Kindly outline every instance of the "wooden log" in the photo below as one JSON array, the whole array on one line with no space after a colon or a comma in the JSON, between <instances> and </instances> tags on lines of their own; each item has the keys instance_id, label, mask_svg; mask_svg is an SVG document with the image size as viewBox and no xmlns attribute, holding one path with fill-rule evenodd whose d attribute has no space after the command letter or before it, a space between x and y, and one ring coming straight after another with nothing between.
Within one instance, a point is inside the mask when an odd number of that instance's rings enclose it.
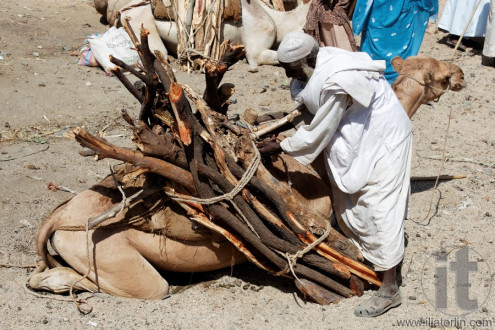
<instances>
[{"instance_id":1,"label":"wooden log","mask_svg":"<svg viewBox=\"0 0 495 330\"><path fill-rule=\"evenodd\" d=\"M191 123L189 122L187 112L190 111L188 102L183 92L182 88L178 83L172 82L170 86L169 97L178 127L180 136L182 143L187 146L191 144L192 138Z\"/></svg>"},{"instance_id":2,"label":"wooden log","mask_svg":"<svg viewBox=\"0 0 495 330\"><path fill-rule=\"evenodd\" d=\"M281 119L287 115L283 112L272 112L274 113L262 114L264 115L259 115L255 124L261 126L262 126L262 124L269 121L272 122L276 120Z\"/></svg>"},{"instance_id":3,"label":"wooden log","mask_svg":"<svg viewBox=\"0 0 495 330\"><path fill-rule=\"evenodd\" d=\"M121 60L110 55L109 58L110 62L115 64L126 71L131 73L146 84L146 85L155 84L157 83L150 78L150 77L139 72L132 67Z\"/></svg>"},{"instance_id":4,"label":"wooden log","mask_svg":"<svg viewBox=\"0 0 495 330\"><path fill-rule=\"evenodd\" d=\"M328 259L337 262L339 262L347 266L350 272L378 286L381 286L381 281L373 270L361 263L345 256L338 251L332 248L324 243L320 243L315 249L318 253L324 256ZM300 239L308 244L311 244L317 240L315 236L309 232L307 232L303 226L299 223L294 215L289 211L287 213L288 217L292 223L299 229L298 235Z\"/></svg>"},{"instance_id":5,"label":"wooden log","mask_svg":"<svg viewBox=\"0 0 495 330\"><path fill-rule=\"evenodd\" d=\"M145 102L144 101L145 96L132 84L118 67L116 67L110 70L119 80L130 93L141 103Z\"/></svg>"},{"instance_id":6,"label":"wooden log","mask_svg":"<svg viewBox=\"0 0 495 330\"><path fill-rule=\"evenodd\" d=\"M155 59L149 47L148 38L149 34L150 34L149 30L145 28L141 24L140 37L140 41L141 41L140 45L135 45L140 48L141 54L141 58L144 68L145 72L151 80L153 80L154 70L153 72L154 63Z\"/></svg>"},{"instance_id":7,"label":"wooden log","mask_svg":"<svg viewBox=\"0 0 495 330\"><path fill-rule=\"evenodd\" d=\"M159 135L155 133L142 121L138 121L133 128L134 134L132 140L145 155L154 157L158 157L170 162L184 169L188 169L188 164L184 152L180 147L173 143L171 133L167 133L163 135Z\"/></svg>"},{"instance_id":8,"label":"wooden log","mask_svg":"<svg viewBox=\"0 0 495 330\"><path fill-rule=\"evenodd\" d=\"M222 105L226 103L229 99L235 92L235 88L234 84L228 83L224 83L218 88L218 92L220 105Z\"/></svg>"},{"instance_id":9,"label":"wooden log","mask_svg":"<svg viewBox=\"0 0 495 330\"><path fill-rule=\"evenodd\" d=\"M338 303L342 297L334 293L329 291L322 287L308 280L303 278L304 279L299 279L293 280L297 288L305 298L308 297L315 302L321 305L328 305L332 303Z\"/></svg>"},{"instance_id":10,"label":"wooden log","mask_svg":"<svg viewBox=\"0 0 495 330\"><path fill-rule=\"evenodd\" d=\"M364 283L356 276L352 274L350 280L350 287L356 296L362 296L364 293Z\"/></svg>"},{"instance_id":11,"label":"wooden log","mask_svg":"<svg viewBox=\"0 0 495 330\"><path fill-rule=\"evenodd\" d=\"M246 122L251 125L253 125L255 124L258 117L258 115L257 111L251 108L249 108L245 110L242 116L242 119Z\"/></svg>"},{"instance_id":12,"label":"wooden log","mask_svg":"<svg viewBox=\"0 0 495 330\"><path fill-rule=\"evenodd\" d=\"M94 150L97 154L99 159L108 158L116 159L131 163L137 166L149 169L150 171L158 174L178 183L190 191L195 193L195 186L191 174L187 171L179 167L162 160L146 156L138 151L112 145L105 141L92 135L81 127L78 127L73 130L76 140L84 147Z\"/></svg>"},{"instance_id":13,"label":"wooden log","mask_svg":"<svg viewBox=\"0 0 495 330\"><path fill-rule=\"evenodd\" d=\"M192 218L191 219L221 235L234 245L240 252L244 254L249 261L253 263L260 268L271 273L275 273L277 271L263 259L258 257L252 253L250 249L245 243L242 238L230 232L218 225L212 222L205 214L194 209L187 205L187 203L178 201L177 203L187 211L187 215Z\"/></svg>"},{"instance_id":14,"label":"wooden log","mask_svg":"<svg viewBox=\"0 0 495 330\"><path fill-rule=\"evenodd\" d=\"M219 93L219 85L226 71L242 57L245 53L244 47L240 45L231 45L227 39L223 44L226 45L224 53L221 56L219 61L208 60L204 65L205 73L206 87L203 96L203 98L210 108L225 115L228 108L222 107L225 97Z\"/></svg>"},{"instance_id":15,"label":"wooden log","mask_svg":"<svg viewBox=\"0 0 495 330\"><path fill-rule=\"evenodd\" d=\"M296 236L289 232L281 232L285 239L276 236L265 226L254 211L250 208L241 195L236 195L233 200L236 205L247 219L252 227L259 236L261 241L266 245L281 252L286 252L291 254L295 254L304 248L304 245L298 240ZM320 259L316 256L303 256L302 260L306 260L309 264L317 267L322 270L324 270L331 275L344 279L350 279L350 272L344 267L324 259ZM203 164L198 164L198 171L215 182L226 192L234 190L234 186L230 184L224 176L219 173L212 170L212 165L208 166Z\"/></svg>"},{"instance_id":16,"label":"wooden log","mask_svg":"<svg viewBox=\"0 0 495 330\"><path fill-rule=\"evenodd\" d=\"M154 61L153 66L154 69L165 91L167 92L170 90L170 86L172 82L176 82L176 79L174 74L171 68L168 64L168 63L162 60L164 55L159 52L160 51L155 51L155 57L160 60Z\"/></svg>"},{"instance_id":17,"label":"wooden log","mask_svg":"<svg viewBox=\"0 0 495 330\"><path fill-rule=\"evenodd\" d=\"M177 123L176 122L173 116L167 111L165 111L161 109L155 109L154 114L155 117L160 120L162 124L163 124L167 127L169 127L176 131L178 131Z\"/></svg>"},{"instance_id":18,"label":"wooden log","mask_svg":"<svg viewBox=\"0 0 495 330\"><path fill-rule=\"evenodd\" d=\"M296 109L292 111L292 112L281 119L277 120L269 125L264 127L261 129L255 132L251 133L251 137L256 140L257 139L266 134L273 131L278 128L288 123L292 122L295 117L296 117L303 113L297 108Z\"/></svg>"}]
</instances>

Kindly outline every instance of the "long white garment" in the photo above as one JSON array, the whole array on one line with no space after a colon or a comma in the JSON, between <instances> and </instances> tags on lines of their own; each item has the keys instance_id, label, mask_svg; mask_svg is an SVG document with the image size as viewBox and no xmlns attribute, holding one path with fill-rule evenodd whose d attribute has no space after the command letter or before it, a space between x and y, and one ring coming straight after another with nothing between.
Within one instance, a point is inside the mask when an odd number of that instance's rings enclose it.
<instances>
[{"instance_id":1,"label":"long white garment","mask_svg":"<svg viewBox=\"0 0 495 330\"><path fill-rule=\"evenodd\" d=\"M490 9L487 22L485 40L482 55L489 57L495 57L495 0L490 0Z\"/></svg>"},{"instance_id":2,"label":"long white garment","mask_svg":"<svg viewBox=\"0 0 495 330\"><path fill-rule=\"evenodd\" d=\"M327 162L327 168L332 186L336 215L340 226L349 238L358 246L364 257L374 265L377 271L387 270L398 264L404 257L404 221L407 211L410 180L411 149L411 123L404 110L387 82L382 80L372 80L376 92L367 110L359 106L351 106L347 111L332 139L325 150Z\"/></svg>"},{"instance_id":3,"label":"long white garment","mask_svg":"<svg viewBox=\"0 0 495 330\"><path fill-rule=\"evenodd\" d=\"M374 61L365 53L352 53L330 47L320 49L315 70L304 89L297 95L296 100L303 102L311 113L315 115L311 123L299 128L293 136L285 139L281 144L283 149L303 164L310 164L322 150L326 148L327 166L333 185L337 218L345 226L348 236L359 246L365 257L376 265L377 269L388 269L396 265L396 261L402 259L404 251L403 230L403 221L406 210L409 183L411 123L408 117L390 86L380 74L384 68L384 61ZM402 184L389 184L394 180ZM389 202L395 197L394 203Z\"/></svg>"},{"instance_id":4,"label":"long white garment","mask_svg":"<svg viewBox=\"0 0 495 330\"><path fill-rule=\"evenodd\" d=\"M410 169L412 150L412 134L391 152L387 152L375 165L374 169L365 187L353 194L347 194L337 188L333 177L329 171L333 194L333 201L339 225L349 239L356 244L365 258L373 264L376 271L385 271L397 265L404 258L404 221L407 211L410 182Z\"/></svg>"},{"instance_id":5,"label":"long white garment","mask_svg":"<svg viewBox=\"0 0 495 330\"><path fill-rule=\"evenodd\" d=\"M449 32L450 33L456 35L461 35L465 28L478 1L479 0L447 0L439 22L438 27ZM484 37L485 35L487 19L488 17L490 0L482 0L467 29L464 35L466 37Z\"/></svg>"},{"instance_id":6,"label":"long white garment","mask_svg":"<svg viewBox=\"0 0 495 330\"><path fill-rule=\"evenodd\" d=\"M295 96L295 100L300 103L304 103L309 112L315 116L310 124L300 127L293 136L282 141L281 145L283 149L304 165L308 165L317 157L330 141L341 119L343 112L347 107L348 101L347 94L352 97L354 104L360 104L366 107L370 104L374 91L369 78L372 77L378 79L385 66L385 61L373 61L367 53L350 52L342 49L331 47L324 47L319 50L315 71L304 88ZM291 83L291 89L294 89L296 84Z\"/></svg>"}]
</instances>

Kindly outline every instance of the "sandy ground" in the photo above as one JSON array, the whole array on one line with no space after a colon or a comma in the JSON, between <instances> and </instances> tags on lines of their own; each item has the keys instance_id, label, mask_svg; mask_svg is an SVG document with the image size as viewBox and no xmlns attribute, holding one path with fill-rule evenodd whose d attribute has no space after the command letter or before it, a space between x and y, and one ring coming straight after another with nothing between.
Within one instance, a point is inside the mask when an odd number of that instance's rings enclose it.
<instances>
[{"instance_id":1,"label":"sandy ground","mask_svg":"<svg viewBox=\"0 0 495 330\"><path fill-rule=\"evenodd\" d=\"M122 107L137 115L137 103L115 78L106 76L101 69L77 66L71 52L79 47L87 35L107 29L92 6L92 1L66 1L2 0L0 4L0 123L1 127L0 162L0 264L16 267L0 267L0 329L36 328L155 328L178 329L208 328L223 329L284 329L391 328L397 326L397 320L425 320L425 325L435 326L440 319L455 320L453 315L459 315L459 301L466 301L466 292L454 287L455 273L447 263L440 264L430 254L443 248L446 261L454 261L460 246L467 244L473 266L469 273L468 297L477 304L474 311L445 326L475 328L473 321L495 324L495 300L490 291L495 270L494 222L495 210L495 134L493 123L495 116L495 69L481 66L480 54L459 53L455 61L465 72L468 87L459 93L449 92L430 106L422 106L413 119L414 137L413 176L434 176L439 174L466 175L465 179L441 182L436 192L432 190L434 181L414 182L412 186L411 220L406 221L406 232L409 238L404 263L403 305L376 319L360 319L353 315L353 307L372 293L367 291L363 298L350 298L335 305L323 306L303 301L290 281L269 276L250 264L205 274L181 274L170 280L174 294L164 301L147 301L114 297L99 293L88 301L94 309L90 315L81 315L72 303L35 297L23 289L31 269L18 267L33 265L36 259L34 239L38 226L54 206L72 195L67 192L47 190L49 181L80 192L108 173L107 163L83 158L77 154L78 145L66 137L65 131L82 124L95 132L103 129L111 142L121 145L129 145L130 130L126 128L118 113ZM225 76L224 81L235 83L237 91L232 111L240 112L251 106L262 112L289 109L293 106L283 85L288 82L280 67L261 67L258 73L248 73L246 63L239 63ZM441 33L426 36L420 53L447 60L453 50L439 42L446 34ZM443 270L447 273L447 315L435 307L434 273ZM178 79L199 91L204 89L203 75L177 72ZM441 159L450 113L451 117L446 146L447 161L441 170Z\"/></svg>"}]
</instances>

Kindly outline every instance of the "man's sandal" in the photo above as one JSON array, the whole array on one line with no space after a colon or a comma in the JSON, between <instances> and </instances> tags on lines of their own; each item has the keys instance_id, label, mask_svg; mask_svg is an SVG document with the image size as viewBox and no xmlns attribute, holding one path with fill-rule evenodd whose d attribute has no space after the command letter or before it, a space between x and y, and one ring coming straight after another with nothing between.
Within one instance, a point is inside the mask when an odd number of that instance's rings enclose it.
<instances>
[{"instance_id":1,"label":"man's sandal","mask_svg":"<svg viewBox=\"0 0 495 330\"><path fill-rule=\"evenodd\" d=\"M386 295L379 292L375 292L373 296L368 300L362 303L357 306L354 312L356 316L361 317L375 317L383 314L392 308L396 307L400 305L402 301L400 290L397 291L397 292L391 295Z\"/></svg>"}]
</instances>

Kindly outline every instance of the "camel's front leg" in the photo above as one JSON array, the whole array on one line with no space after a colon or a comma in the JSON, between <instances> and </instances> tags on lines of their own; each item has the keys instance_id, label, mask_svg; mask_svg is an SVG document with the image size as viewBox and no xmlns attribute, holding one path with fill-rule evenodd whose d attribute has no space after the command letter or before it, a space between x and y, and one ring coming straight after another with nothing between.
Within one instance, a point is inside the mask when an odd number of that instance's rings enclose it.
<instances>
[{"instance_id":1,"label":"camel's front leg","mask_svg":"<svg viewBox=\"0 0 495 330\"><path fill-rule=\"evenodd\" d=\"M29 279L29 287L35 290L49 291L57 294L70 292L71 288L73 292L82 291L97 292L98 288L95 284L72 269L67 267L56 267L51 269L47 269L47 265L43 262L37 268L30 276Z\"/></svg>"},{"instance_id":2,"label":"camel's front leg","mask_svg":"<svg viewBox=\"0 0 495 330\"><path fill-rule=\"evenodd\" d=\"M242 37L242 41L245 46L247 60L250 66L250 71L256 71L257 66L266 64L271 65L278 64L275 51L270 50L276 40L277 30L275 24L271 18L256 1L252 0L249 4L247 0L242 0L242 18L243 24Z\"/></svg>"},{"instance_id":3,"label":"camel's front leg","mask_svg":"<svg viewBox=\"0 0 495 330\"><path fill-rule=\"evenodd\" d=\"M161 299L169 294L169 284L158 272L139 252L127 239L121 232L110 230L97 230L97 233L89 232L89 260L91 271L86 279L78 284L80 290L99 291L113 295L145 299ZM42 279L37 286L46 285L46 289L57 293L57 287L68 287L88 271L88 260L86 242L86 233L82 231L57 231L52 238L52 246L57 252L74 270L58 267L36 275L32 281Z\"/></svg>"}]
</instances>

